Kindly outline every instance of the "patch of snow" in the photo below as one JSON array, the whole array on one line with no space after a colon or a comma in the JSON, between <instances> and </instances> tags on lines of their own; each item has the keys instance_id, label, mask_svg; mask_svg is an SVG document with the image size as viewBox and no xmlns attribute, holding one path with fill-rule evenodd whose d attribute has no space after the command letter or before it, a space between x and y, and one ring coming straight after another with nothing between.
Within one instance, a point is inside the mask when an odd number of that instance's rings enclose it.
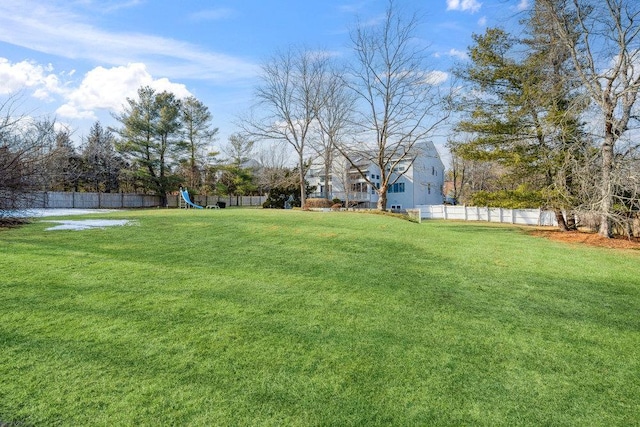
<instances>
[{"instance_id":1,"label":"patch of snow","mask_svg":"<svg viewBox=\"0 0 640 427\"><path fill-rule=\"evenodd\" d=\"M60 216L85 215L85 214L102 213L116 212L116 210L108 209L75 209L53 208L48 209L38 208L31 209L28 209L12 211L0 211L0 216L10 217L25 218Z\"/></svg>"},{"instance_id":2,"label":"patch of snow","mask_svg":"<svg viewBox=\"0 0 640 427\"><path fill-rule=\"evenodd\" d=\"M88 220L48 220L43 222L57 223L60 224L46 229L47 231L70 230L84 230L109 227L114 226L118 226L133 225L132 221L126 220L116 220L94 219Z\"/></svg>"}]
</instances>

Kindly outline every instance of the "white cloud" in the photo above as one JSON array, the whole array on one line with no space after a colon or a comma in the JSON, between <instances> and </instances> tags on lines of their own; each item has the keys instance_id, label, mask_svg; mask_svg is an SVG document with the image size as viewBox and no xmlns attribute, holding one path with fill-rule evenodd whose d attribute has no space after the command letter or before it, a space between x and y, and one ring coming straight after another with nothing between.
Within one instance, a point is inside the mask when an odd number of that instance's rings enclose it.
<instances>
[{"instance_id":1,"label":"white cloud","mask_svg":"<svg viewBox=\"0 0 640 427\"><path fill-rule=\"evenodd\" d=\"M428 84L433 85L435 86L443 83L448 80L449 75L447 72L439 71L430 71L425 77L425 82Z\"/></svg>"},{"instance_id":2,"label":"white cloud","mask_svg":"<svg viewBox=\"0 0 640 427\"><path fill-rule=\"evenodd\" d=\"M450 50L448 53L449 56L454 57L459 59L463 59L463 60L468 58L468 56L466 52L455 49L450 49Z\"/></svg>"},{"instance_id":3,"label":"white cloud","mask_svg":"<svg viewBox=\"0 0 640 427\"><path fill-rule=\"evenodd\" d=\"M23 61L16 63L11 63L7 58L0 58L0 94L4 95L11 94L26 88L35 90L34 95L37 99L46 100L50 98L51 93L61 93L59 77L51 73L52 69L50 65L45 67L29 61Z\"/></svg>"},{"instance_id":4,"label":"white cloud","mask_svg":"<svg viewBox=\"0 0 640 427\"><path fill-rule=\"evenodd\" d=\"M107 13L116 12L125 9L133 8L143 4L146 0L75 0L75 5L85 7L89 9L100 10L101 13Z\"/></svg>"},{"instance_id":5,"label":"white cloud","mask_svg":"<svg viewBox=\"0 0 640 427\"><path fill-rule=\"evenodd\" d=\"M357 14L361 12L365 7L366 9L366 2L359 2L355 3L339 5L337 9L341 12L351 14Z\"/></svg>"},{"instance_id":6,"label":"white cloud","mask_svg":"<svg viewBox=\"0 0 640 427\"><path fill-rule=\"evenodd\" d=\"M520 0L520 1L516 8L518 12L519 11L523 11L528 9L530 5L528 0Z\"/></svg>"},{"instance_id":7,"label":"white cloud","mask_svg":"<svg viewBox=\"0 0 640 427\"><path fill-rule=\"evenodd\" d=\"M139 63L134 63L123 66L109 68L97 67L87 73L78 88L70 91L66 96L66 103L59 108L55 113L62 117L83 119L95 117L95 110L102 109L112 111L121 111L126 102L126 98L136 98L137 90L142 86L149 86L159 91L168 91L174 93L177 97L182 98L191 95L185 85L171 82L168 78L154 79L147 70L145 64Z\"/></svg>"},{"instance_id":8,"label":"white cloud","mask_svg":"<svg viewBox=\"0 0 640 427\"><path fill-rule=\"evenodd\" d=\"M140 33L129 33L109 31L88 24L90 17L79 15L63 3L54 3L31 0L20 1L0 1L0 41L33 50L66 58L85 59L101 64L118 65L136 62L144 62L155 75L168 75L174 79L190 78L199 79L206 79L213 82L226 83L240 79L252 78L258 73L259 67L242 59L219 53L208 51L199 46L179 40Z\"/></svg>"},{"instance_id":9,"label":"white cloud","mask_svg":"<svg viewBox=\"0 0 640 427\"><path fill-rule=\"evenodd\" d=\"M75 74L75 70L54 74L51 65L43 66L31 61L24 61L13 64L9 60L0 57L0 95L8 95L24 90L30 91L32 96L41 101L52 101L56 100L64 102L56 111L56 116L74 119L96 119L96 110L121 111L127 97L135 97L139 88L147 85L160 92L164 91L173 92L179 99L192 95L184 84L176 83L167 78L155 78L149 73L144 63L133 63L123 66L107 68L99 66L86 73L78 86L71 86L71 81L62 82L60 77L70 77Z\"/></svg>"},{"instance_id":10,"label":"white cloud","mask_svg":"<svg viewBox=\"0 0 640 427\"><path fill-rule=\"evenodd\" d=\"M487 24L487 18L485 15L478 20L478 26L483 27L485 27Z\"/></svg>"},{"instance_id":11,"label":"white cloud","mask_svg":"<svg viewBox=\"0 0 640 427\"><path fill-rule=\"evenodd\" d=\"M55 112L57 116L62 117L73 119L86 119L95 120L97 117L93 111L80 110L75 106L71 104L65 104L60 107Z\"/></svg>"},{"instance_id":12,"label":"white cloud","mask_svg":"<svg viewBox=\"0 0 640 427\"><path fill-rule=\"evenodd\" d=\"M483 4L475 0L446 0L447 4L447 10L462 11L469 11L473 13L478 12Z\"/></svg>"},{"instance_id":13,"label":"white cloud","mask_svg":"<svg viewBox=\"0 0 640 427\"><path fill-rule=\"evenodd\" d=\"M200 11L193 13L189 16L192 21L212 21L224 19L227 19L233 16L235 12L232 8L217 8L215 9L209 9Z\"/></svg>"}]
</instances>

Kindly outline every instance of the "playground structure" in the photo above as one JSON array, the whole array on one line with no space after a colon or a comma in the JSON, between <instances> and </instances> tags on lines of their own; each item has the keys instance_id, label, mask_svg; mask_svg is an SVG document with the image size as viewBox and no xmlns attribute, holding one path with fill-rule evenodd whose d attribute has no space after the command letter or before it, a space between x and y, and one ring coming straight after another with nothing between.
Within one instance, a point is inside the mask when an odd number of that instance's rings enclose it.
<instances>
[{"instance_id":1,"label":"playground structure","mask_svg":"<svg viewBox=\"0 0 640 427\"><path fill-rule=\"evenodd\" d=\"M187 209L191 207L192 208L203 209L204 207L196 204L193 202L191 200L187 189L180 187L179 208L183 208ZM209 209L218 209L221 207L219 201L218 204L212 205L207 205L206 208Z\"/></svg>"},{"instance_id":2,"label":"playground structure","mask_svg":"<svg viewBox=\"0 0 640 427\"><path fill-rule=\"evenodd\" d=\"M191 201L189 194L187 189L185 188L180 187L180 192L181 198L179 207L189 209L187 208L193 207L191 208L203 209L203 206L197 205ZM184 205L183 207L183 203L184 201Z\"/></svg>"}]
</instances>

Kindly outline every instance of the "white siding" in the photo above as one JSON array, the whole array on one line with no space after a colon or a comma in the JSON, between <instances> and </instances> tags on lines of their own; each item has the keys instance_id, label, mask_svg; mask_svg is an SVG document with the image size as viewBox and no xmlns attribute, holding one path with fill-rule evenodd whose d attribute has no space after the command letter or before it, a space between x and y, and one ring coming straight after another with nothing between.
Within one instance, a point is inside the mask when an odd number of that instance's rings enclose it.
<instances>
[{"instance_id":1,"label":"white siding","mask_svg":"<svg viewBox=\"0 0 640 427\"><path fill-rule=\"evenodd\" d=\"M411 209L419 205L441 204L443 200L442 190L444 181L444 166L433 143L425 142L418 145L419 150L417 156L412 165L395 183L403 185L404 192L390 190L387 194L387 208L394 206L399 206L403 209ZM378 197L369 185L367 193L361 192L353 193L350 183L345 183L341 177L345 175L343 166L338 159L334 165L334 172L331 178L332 192L332 197L352 201L363 201L372 205L376 204ZM306 178L310 185L317 187L315 196L320 196L321 185L326 185L327 181L320 179L324 172L322 165L317 164L312 166L307 174ZM367 175L380 176L380 171L375 165L370 164L367 169ZM360 178L353 182L362 182Z\"/></svg>"}]
</instances>

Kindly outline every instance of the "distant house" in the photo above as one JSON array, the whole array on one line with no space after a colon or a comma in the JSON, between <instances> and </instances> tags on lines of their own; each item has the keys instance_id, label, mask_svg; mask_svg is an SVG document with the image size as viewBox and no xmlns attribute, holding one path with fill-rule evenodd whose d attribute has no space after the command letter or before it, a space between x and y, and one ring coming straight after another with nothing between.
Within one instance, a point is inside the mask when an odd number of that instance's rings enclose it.
<instances>
[{"instance_id":1,"label":"distant house","mask_svg":"<svg viewBox=\"0 0 640 427\"><path fill-rule=\"evenodd\" d=\"M404 172L395 183L390 185L387 194L387 209L396 210L411 209L418 205L435 205L443 203L444 165L433 143L425 142L416 145L416 153L413 158L402 160L392 172L392 183L397 175ZM365 181L356 168L349 167L345 158L337 157L334 161L330 175L325 177L324 164L316 162L307 171L306 178L310 186L316 186L316 192L309 197L324 197L324 190L328 187L330 199L339 199L352 207L372 208L376 206L378 198L375 188ZM363 160L358 166L366 173L370 181L379 187L380 177L380 169L374 164Z\"/></svg>"}]
</instances>

